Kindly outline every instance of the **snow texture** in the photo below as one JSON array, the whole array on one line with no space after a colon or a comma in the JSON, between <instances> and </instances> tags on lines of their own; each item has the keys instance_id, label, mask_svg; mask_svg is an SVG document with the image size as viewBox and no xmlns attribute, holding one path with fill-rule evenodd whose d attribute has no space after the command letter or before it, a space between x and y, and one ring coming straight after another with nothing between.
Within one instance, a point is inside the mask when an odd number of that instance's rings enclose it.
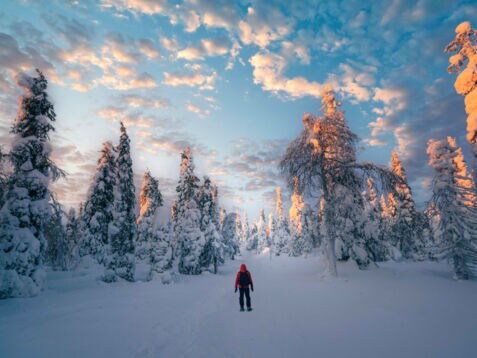
<instances>
[{"instance_id":1,"label":"snow texture","mask_svg":"<svg viewBox=\"0 0 477 358\"><path fill-rule=\"evenodd\" d=\"M428 357L439 358L475 356L477 337L476 281L459 282L453 281L444 264L427 262L409 263L383 263L379 270L359 271L353 263L339 264L340 279L320 278L324 262L315 257L294 259L284 255L269 260L269 256L246 256L235 262L226 262L218 275L180 276L179 282L165 286L159 281L105 284L94 279L103 268L92 263L89 268L84 264L72 272L49 272L47 291L31 300L0 300L0 357L117 357L190 357L199 358L222 357L362 357L375 358ZM235 275L241 262L246 263L255 283L252 295L253 312L239 312L238 298L233 289Z\"/></svg>"}]
</instances>

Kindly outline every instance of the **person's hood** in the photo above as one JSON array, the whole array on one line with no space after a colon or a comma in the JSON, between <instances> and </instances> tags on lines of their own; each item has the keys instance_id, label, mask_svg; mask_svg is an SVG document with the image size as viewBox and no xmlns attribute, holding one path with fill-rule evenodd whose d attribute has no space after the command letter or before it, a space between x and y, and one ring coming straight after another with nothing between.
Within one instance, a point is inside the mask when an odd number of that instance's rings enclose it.
<instances>
[{"instance_id":1,"label":"person's hood","mask_svg":"<svg viewBox=\"0 0 477 358\"><path fill-rule=\"evenodd\" d=\"M247 270L247 269L245 264L241 264L240 269L241 272L246 272Z\"/></svg>"}]
</instances>

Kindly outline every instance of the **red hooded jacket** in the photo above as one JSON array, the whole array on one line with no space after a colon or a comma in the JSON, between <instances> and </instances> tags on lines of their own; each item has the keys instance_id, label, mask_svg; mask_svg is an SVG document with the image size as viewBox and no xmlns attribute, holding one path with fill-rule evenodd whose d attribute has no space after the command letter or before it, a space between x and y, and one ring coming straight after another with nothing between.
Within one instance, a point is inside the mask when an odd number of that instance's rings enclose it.
<instances>
[{"instance_id":1,"label":"red hooded jacket","mask_svg":"<svg viewBox=\"0 0 477 358\"><path fill-rule=\"evenodd\" d=\"M252 277L249 271L248 272L245 264L241 264L239 273L238 271L237 273L235 283L235 288L249 288L249 286L253 287L253 282ZM247 273L250 280L250 285L245 285L242 287L239 282L240 278L240 274L243 272L245 272Z\"/></svg>"}]
</instances>

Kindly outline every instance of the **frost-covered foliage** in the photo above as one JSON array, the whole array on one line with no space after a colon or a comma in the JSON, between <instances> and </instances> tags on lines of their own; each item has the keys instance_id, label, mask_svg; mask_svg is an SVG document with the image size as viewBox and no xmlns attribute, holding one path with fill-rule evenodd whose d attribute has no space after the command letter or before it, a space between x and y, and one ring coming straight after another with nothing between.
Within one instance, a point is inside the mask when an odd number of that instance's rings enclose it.
<instances>
[{"instance_id":1,"label":"frost-covered foliage","mask_svg":"<svg viewBox=\"0 0 477 358\"><path fill-rule=\"evenodd\" d=\"M8 166L7 159L2 146L0 146L0 208L4 206L5 200L5 196L7 191L8 183L9 178L10 174L7 168Z\"/></svg>"},{"instance_id":2,"label":"frost-covered foliage","mask_svg":"<svg viewBox=\"0 0 477 358\"><path fill-rule=\"evenodd\" d=\"M240 224L240 220L237 213L230 213L225 216L223 224L222 232L222 236L225 254L225 256L234 260L236 255L240 253L240 246L239 248L241 228L238 225Z\"/></svg>"},{"instance_id":3,"label":"frost-covered foliage","mask_svg":"<svg viewBox=\"0 0 477 358\"><path fill-rule=\"evenodd\" d=\"M459 184L459 171L456 160L459 154L454 139L450 138L446 140L429 140L427 151L430 157L429 164L435 171L433 182L433 200L435 207L435 211L438 215L434 235L439 249L438 257L443 257L450 261L457 279L468 279L476 275L477 261L477 249L475 245L477 238L477 209L474 203L468 206L466 195L472 190L475 195L475 188L465 187Z\"/></svg>"},{"instance_id":4,"label":"frost-covered foliage","mask_svg":"<svg viewBox=\"0 0 477 358\"><path fill-rule=\"evenodd\" d=\"M365 214L366 218L365 225L365 233L367 250L372 256L372 261L377 262L389 259L389 243L385 239L386 226L385 221L386 220L382 215L382 210L380 202L378 201L372 178L369 178L367 182L368 188L368 192L364 194ZM384 200L383 196L381 200Z\"/></svg>"},{"instance_id":5,"label":"frost-covered foliage","mask_svg":"<svg viewBox=\"0 0 477 358\"><path fill-rule=\"evenodd\" d=\"M283 203L281 193L281 188L277 186L276 191L276 222L274 227L271 231L271 240L273 244L275 255L279 256L279 255L288 251L288 246L291 239L288 221L284 214L283 207Z\"/></svg>"},{"instance_id":6,"label":"frost-covered foliage","mask_svg":"<svg viewBox=\"0 0 477 358\"><path fill-rule=\"evenodd\" d=\"M136 224L135 210L136 202L134 181L130 151L130 140L125 127L121 122L120 133L120 140L117 148L116 171L116 186L114 192L115 194L113 220L109 225L109 233L110 253L106 263L106 272L104 278L106 282L115 281L118 277L129 281L134 281L135 261L135 242L137 229Z\"/></svg>"},{"instance_id":7,"label":"frost-covered foliage","mask_svg":"<svg viewBox=\"0 0 477 358\"><path fill-rule=\"evenodd\" d=\"M139 197L139 202L140 206L139 215L137 219L138 230L135 255L140 260L148 260L150 255L151 246L154 239L155 231L154 225L156 216L158 210L163 204L162 194L160 192L157 179L151 176L150 172L146 171L144 174L143 181Z\"/></svg>"},{"instance_id":8,"label":"frost-covered foliage","mask_svg":"<svg viewBox=\"0 0 477 358\"><path fill-rule=\"evenodd\" d=\"M246 245L246 250L251 251L255 251L257 250L258 242L258 222L255 220L252 225L249 231L250 232Z\"/></svg>"},{"instance_id":9,"label":"frost-covered foliage","mask_svg":"<svg viewBox=\"0 0 477 358\"><path fill-rule=\"evenodd\" d=\"M299 190L297 177L293 182L293 187L294 189L291 200L291 206L289 212L289 217L291 237L287 251L290 256L300 256L305 253L309 253L313 247L313 227L308 227L311 223L311 208L304 202L302 193Z\"/></svg>"},{"instance_id":10,"label":"frost-covered foliage","mask_svg":"<svg viewBox=\"0 0 477 358\"><path fill-rule=\"evenodd\" d=\"M240 241L240 247L246 249L247 245L248 242L251 234L251 230L249 224L248 217L246 212L244 212L244 214L242 222L242 227Z\"/></svg>"},{"instance_id":11,"label":"frost-covered foliage","mask_svg":"<svg viewBox=\"0 0 477 358\"><path fill-rule=\"evenodd\" d=\"M411 190L408 184L404 169L401 164L395 151L392 151L392 158L391 160L393 173L400 177L401 181L396 183L394 193L389 193L388 198L388 205L387 207L390 219L389 238L391 244L397 248L405 258L422 258L424 245L421 225L418 214L413 201Z\"/></svg>"},{"instance_id":12,"label":"frost-covered foliage","mask_svg":"<svg viewBox=\"0 0 477 358\"><path fill-rule=\"evenodd\" d=\"M306 114L303 118L304 129L298 137L290 143L281 162L281 168L289 184L296 176L300 188L313 195L321 193L322 221L320 231L323 242L325 255L328 260L328 270L331 275L336 275L336 251L341 259L353 259L360 268L366 268L371 261L370 254L367 250L364 226L364 206L361 194L364 184L362 179L368 175L375 174L379 176L383 182L390 182L394 176L386 170L369 163L356 163L356 147L357 137L347 126L343 111L339 110L341 103L337 101L331 87L326 86L323 92L322 107L323 116L316 118L310 114Z\"/></svg>"},{"instance_id":13,"label":"frost-covered foliage","mask_svg":"<svg viewBox=\"0 0 477 358\"><path fill-rule=\"evenodd\" d=\"M151 273L154 272L162 273L171 268L173 263L172 234L173 236L172 228L172 224L170 221L165 224L160 226L154 231L154 235L152 236L151 241L149 257L149 261L151 269Z\"/></svg>"},{"instance_id":14,"label":"frost-covered foliage","mask_svg":"<svg viewBox=\"0 0 477 358\"><path fill-rule=\"evenodd\" d=\"M269 248L270 245L269 245L267 233L267 223L265 218L265 214L263 209L261 209L259 214L259 218L256 227L256 231L254 239L254 242L256 242L256 248L255 248L257 253L262 253L265 248Z\"/></svg>"},{"instance_id":15,"label":"frost-covered foliage","mask_svg":"<svg viewBox=\"0 0 477 358\"><path fill-rule=\"evenodd\" d=\"M473 156L473 160L472 164L474 181L477 181L477 31L472 28L469 21L459 24L455 30L456 36L454 40L446 46L445 51L446 53L456 52L456 54L450 57L449 62L448 72L453 73L460 72L455 82L455 88L457 93L465 96L465 110L468 115L467 120L467 139L471 145Z\"/></svg>"},{"instance_id":16,"label":"frost-covered foliage","mask_svg":"<svg viewBox=\"0 0 477 358\"><path fill-rule=\"evenodd\" d=\"M66 220L65 231L66 240L68 244L69 262L68 261L69 268L74 268L78 264L80 256L79 255L79 248L81 233L81 221L77 218L81 217L76 215L76 210L71 207L67 214Z\"/></svg>"},{"instance_id":17,"label":"frost-covered foliage","mask_svg":"<svg viewBox=\"0 0 477 358\"><path fill-rule=\"evenodd\" d=\"M212 185L210 178L204 176L204 182L200 189L199 196L199 205L201 216L200 228L204 235L205 243L203 250L199 258L200 264L204 269L209 269L212 267L214 273L217 273L218 264L223 262L224 252L226 248L223 244L218 225L219 221L218 200L218 191L216 186Z\"/></svg>"},{"instance_id":18,"label":"frost-covered foliage","mask_svg":"<svg viewBox=\"0 0 477 358\"><path fill-rule=\"evenodd\" d=\"M70 266L70 250L66 235L65 228L63 224L63 220L64 212L61 206L57 201L53 200L52 205L52 214L45 227L45 237L47 241L47 248L45 256L45 262L49 264L54 270L67 270Z\"/></svg>"},{"instance_id":19,"label":"frost-covered foliage","mask_svg":"<svg viewBox=\"0 0 477 358\"><path fill-rule=\"evenodd\" d=\"M32 296L37 294L43 287L45 273L43 266L43 258L46 250L45 227L51 216L49 183L60 175L61 171L50 160L51 147L49 141L49 133L54 130L53 123L56 118L53 106L47 95L47 80L39 70L34 78L24 74L17 75L17 82L25 91L24 95L20 97L18 114L11 131L14 136L8 158L12 167L12 172L8 182L7 192L4 197L4 204L0 211L0 298Z\"/></svg>"},{"instance_id":20,"label":"frost-covered foliage","mask_svg":"<svg viewBox=\"0 0 477 358\"><path fill-rule=\"evenodd\" d=\"M188 146L181 154L180 178L176 188L177 198L174 207L174 213L173 220L175 243L175 256L178 260L178 268L180 273L187 274L200 274L202 270L199 259L205 244L205 240L204 235L200 229L201 225L201 214L198 203L199 193L199 179L194 173L195 167L193 163L192 152Z\"/></svg>"},{"instance_id":21,"label":"frost-covered foliage","mask_svg":"<svg viewBox=\"0 0 477 358\"><path fill-rule=\"evenodd\" d=\"M108 249L109 241L109 230L110 224L113 220L114 203L116 179L116 168L115 159L111 142L105 142L101 150L101 154L97 164L96 172L88 192L81 219L84 229L81 240L80 247L80 256L93 255L100 263L104 263Z\"/></svg>"}]
</instances>

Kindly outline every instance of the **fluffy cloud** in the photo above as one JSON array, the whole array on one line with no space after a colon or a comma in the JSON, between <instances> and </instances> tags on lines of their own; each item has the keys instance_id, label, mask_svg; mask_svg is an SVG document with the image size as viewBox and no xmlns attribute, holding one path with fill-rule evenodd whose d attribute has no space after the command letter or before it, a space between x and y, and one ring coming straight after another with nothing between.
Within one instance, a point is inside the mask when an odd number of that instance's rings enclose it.
<instances>
[{"instance_id":1,"label":"fluffy cloud","mask_svg":"<svg viewBox=\"0 0 477 358\"><path fill-rule=\"evenodd\" d=\"M217 72L208 70L199 65L194 65L190 66L186 66L186 71L180 72L173 72L171 73L165 71L164 76L163 84L174 87L180 86L197 87L201 90L210 90L214 89L214 85L217 78Z\"/></svg>"},{"instance_id":2,"label":"fluffy cloud","mask_svg":"<svg viewBox=\"0 0 477 358\"><path fill-rule=\"evenodd\" d=\"M169 9L168 5L167 0L102 0L100 5L104 8L115 8L119 11L128 11L132 13L141 13L149 15L163 14Z\"/></svg>"},{"instance_id":3,"label":"fluffy cloud","mask_svg":"<svg viewBox=\"0 0 477 358\"><path fill-rule=\"evenodd\" d=\"M209 109L205 109L200 107L195 104L191 103L189 103L186 105L186 109L191 112L195 113L203 117L208 116L210 115L210 111Z\"/></svg>"},{"instance_id":4,"label":"fluffy cloud","mask_svg":"<svg viewBox=\"0 0 477 358\"><path fill-rule=\"evenodd\" d=\"M253 80L255 84L261 85L262 89L266 91L270 91L276 93L283 93L291 97L296 98L307 96L320 97L323 86L319 83L313 81L311 82L302 77L287 78L284 73L287 63L284 57L277 54L263 52L253 55L249 61L253 68Z\"/></svg>"},{"instance_id":5,"label":"fluffy cloud","mask_svg":"<svg viewBox=\"0 0 477 358\"><path fill-rule=\"evenodd\" d=\"M218 38L204 39L200 40L199 45L195 46L188 47L182 50L178 51L177 58L182 58L191 61L204 59L204 57L209 57L225 55L229 52L229 43L226 37L220 37Z\"/></svg>"}]
</instances>

